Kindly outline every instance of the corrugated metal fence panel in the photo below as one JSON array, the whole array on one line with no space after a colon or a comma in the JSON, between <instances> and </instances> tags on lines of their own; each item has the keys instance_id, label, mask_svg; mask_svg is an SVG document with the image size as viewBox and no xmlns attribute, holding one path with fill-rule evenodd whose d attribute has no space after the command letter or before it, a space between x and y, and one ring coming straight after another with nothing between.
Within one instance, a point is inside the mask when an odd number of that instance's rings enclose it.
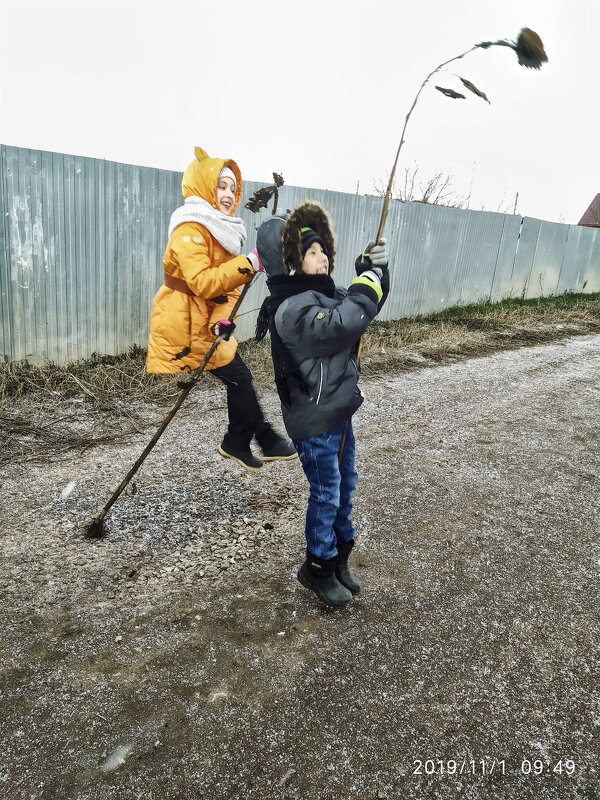
<instances>
[{"instance_id":1,"label":"corrugated metal fence panel","mask_svg":"<svg viewBox=\"0 0 600 800\"><path fill-rule=\"evenodd\" d=\"M500 239L496 265L489 300L491 302L498 302L514 294L513 274L516 248L519 238L522 221L521 216L505 215L503 228Z\"/></svg>"},{"instance_id":2,"label":"corrugated metal fence panel","mask_svg":"<svg viewBox=\"0 0 600 800\"><path fill-rule=\"evenodd\" d=\"M568 232L568 226L544 221L534 220L526 217L523 221L522 231L526 231L531 224L537 232L537 240L529 273L529 280L525 297L532 298L554 294L559 280L561 264L565 249Z\"/></svg>"},{"instance_id":3,"label":"corrugated metal fence panel","mask_svg":"<svg viewBox=\"0 0 600 800\"><path fill-rule=\"evenodd\" d=\"M9 290L10 291L9 261L8 256L9 249L8 242L8 213L5 199L7 195L5 187L5 165L2 151L0 153L0 355L9 354L9 340L12 328L12 317Z\"/></svg>"},{"instance_id":4,"label":"corrugated metal fence panel","mask_svg":"<svg viewBox=\"0 0 600 800\"><path fill-rule=\"evenodd\" d=\"M498 261L506 249L505 237L506 221L505 215L479 212L465 213L458 209L410 203L397 206L398 225L396 231L393 220L387 233L393 247L393 293L386 306L386 318L397 318L435 312L451 306L486 300L491 296L495 278L498 273Z\"/></svg>"},{"instance_id":5,"label":"corrugated metal fence panel","mask_svg":"<svg viewBox=\"0 0 600 800\"><path fill-rule=\"evenodd\" d=\"M0 353L13 360L68 362L97 353L113 354L127 351L134 344L145 346L151 301L162 280L162 259L170 214L181 202L180 189L181 173L55 153L0 146L0 214ZM392 275L392 291L380 318L391 319L435 312L453 305L518 296L531 297L569 291L600 291L600 230L545 222L530 218L391 201L386 230ZM285 185L280 190L279 211L284 212L307 199L318 200L328 209L337 235L335 281L347 285L353 276L355 258L377 229L382 199ZM248 294L238 320L238 339L252 337L257 311L266 293L264 277L259 276ZM247 250L254 248L257 228L270 213L270 208L254 215L242 206L261 184L246 181L239 211L248 229Z\"/></svg>"},{"instance_id":6,"label":"corrugated metal fence panel","mask_svg":"<svg viewBox=\"0 0 600 800\"><path fill-rule=\"evenodd\" d=\"M567 291L582 292L600 292L600 286L600 231L576 225L569 227L567 239L559 277L555 290L555 294L561 294Z\"/></svg>"},{"instance_id":7,"label":"corrugated metal fence panel","mask_svg":"<svg viewBox=\"0 0 600 800\"><path fill-rule=\"evenodd\" d=\"M2 193L4 206L3 253L4 267L0 270L2 319L0 351L13 359L49 360L64 363L97 353L124 353L134 344L145 344L151 299L162 278L162 259L168 220L180 197L180 174L95 159L2 146Z\"/></svg>"}]
</instances>

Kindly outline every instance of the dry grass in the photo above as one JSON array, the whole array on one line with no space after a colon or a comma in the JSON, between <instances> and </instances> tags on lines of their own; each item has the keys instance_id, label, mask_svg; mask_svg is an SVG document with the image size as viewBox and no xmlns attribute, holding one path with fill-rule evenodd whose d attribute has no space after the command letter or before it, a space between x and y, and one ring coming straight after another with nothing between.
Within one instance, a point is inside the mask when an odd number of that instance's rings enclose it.
<instances>
[{"instance_id":1,"label":"dry grass","mask_svg":"<svg viewBox=\"0 0 600 800\"><path fill-rule=\"evenodd\" d=\"M25 362L0 364L0 465L13 461L32 460L52 461L74 449L84 450L89 447L125 439L157 424L178 397L177 376L154 376L145 373L145 350L134 348L124 356L96 356L84 362L61 366L51 364L34 366ZM361 364L363 374L370 376L435 365L501 350L550 341L566 336L600 332L600 294L547 298L531 301L511 300L495 305L482 304L449 309L439 314L390 322L374 322L364 337ZM240 350L258 386L272 386L272 369L269 343L251 341L241 344ZM210 391L215 378L207 376L193 392Z\"/></svg>"},{"instance_id":2,"label":"dry grass","mask_svg":"<svg viewBox=\"0 0 600 800\"><path fill-rule=\"evenodd\" d=\"M141 399L147 402L162 402L178 395L176 383L178 376L162 376L150 375L145 372L145 350L134 346L128 354L119 356L102 356L94 355L90 359L62 366L50 363L42 365L32 365L27 362L11 362L0 365L0 409L5 408L11 399L28 395L35 395L39 403L55 403L57 398L62 400L77 397L82 398L91 409L120 413L122 402Z\"/></svg>"},{"instance_id":3,"label":"dry grass","mask_svg":"<svg viewBox=\"0 0 600 800\"><path fill-rule=\"evenodd\" d=\"M89 447L125 439L146 429L156 416L148 411L149 404L161 407L172 402L179 393L176 383L177 378L145 374L145 351L134 347L129 354L121 356L94 356L88 360L63 366L53 364L31 365L25 361L0 364L0 466L13 461L55 461L72 450L83 451Z\"/></svg>"},{"instance_id":4,"label":"dry grass","mask_svg":"<svg viewBox=\"0 0 600 800\"><path fill-rule=\"evenodd\" d=\"M569 335L600 332L600 294L569 295L531 300L508 300L498 304L482 304L451 308L441 313L409 319L372 323L363 339L361 366L363 374L370 375L432 365L485 354L495 351L550 341ZM272 380L269 345L252 343L241 347L245 359L251 368L256 381L262 384Z\"/></svg>"}]
</instances>

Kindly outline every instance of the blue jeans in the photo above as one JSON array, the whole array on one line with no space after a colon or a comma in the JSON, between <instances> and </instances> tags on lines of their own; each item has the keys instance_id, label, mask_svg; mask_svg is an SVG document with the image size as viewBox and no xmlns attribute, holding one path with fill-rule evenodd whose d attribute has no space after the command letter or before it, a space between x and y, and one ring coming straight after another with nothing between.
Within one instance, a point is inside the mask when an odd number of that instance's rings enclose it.
<instances>
[{"instance_id":1,"label":"blue jeans","mask_svg":"<svg viewBox=\"0 0 600 800\"><path fill-rule=\"evenodd\" d=\"M307 548L309 552L321 559L329 559L337 556L336 541L348 542L354 538L355 532L350 518L358 477L355 467L355 442L351 420L349 420L341 464L338 464L338 452L344 429L344 423L329 431L314 437L294 440L302 465L310 486L310 491L307 508L305 528Z\"/></svg>"}]
</instances>

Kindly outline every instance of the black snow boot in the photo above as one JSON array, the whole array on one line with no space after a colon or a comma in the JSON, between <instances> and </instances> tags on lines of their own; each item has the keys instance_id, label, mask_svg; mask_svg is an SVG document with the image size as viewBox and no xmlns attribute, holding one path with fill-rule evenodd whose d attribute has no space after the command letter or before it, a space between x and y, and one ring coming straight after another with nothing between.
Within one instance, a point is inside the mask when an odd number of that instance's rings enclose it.
<instances>
[{"instance_id":1,"label":"black snow boot","mask_svg":"<svg viewBox=\"0 0 600 800\"><path fill-rule=\"evenodd\" d=\"M297 575L299 582L306 588L314 592L326 605L334 607L345 607L353 598L351 592L340 583L336 577L335 570L337 558L325 560L318 558L307 551L307 558L300 568Z\"/></svg>"},{"instance_id":2,"label":"black snow boot","mask_svg":"<svg viewBox=\"0 0 600 800\"><path fill-rule=\"evenodd\" d=\"M255 436L262 451L262 457L264 461L285 460L290 460L298 457L297 451L291 440L283 437L278 434L271 427Z\"/></svg>"},{"instance_id":3,"label":"black snow boot","mask_svg":"<svg viewBox=\"0 0 600 800\"><path fill-rule=\"evenodd\" d=\"M252 471L257 471L263 468L263 462L255 456L250 449L249 444L244 445L236 441L228 434L226 434L221 444L217 449L217 452L224 457L234 460L247 470Z\"/></svg>"},{"instance_id":4,"label":"black snow boot","mask_svg":"<svg viewBox=\"0 0 600 800\"><path fill-rule=\"evenodd\" d=\"M335 569L335 574L339 582L345 587L354 595L358 594L361 589L361 584L351 572L348 566L348 559L351 551L355 543L353 539L348 542L337 541L336 545L338 552L338 557Z\"/></svg>"}]
</instances>

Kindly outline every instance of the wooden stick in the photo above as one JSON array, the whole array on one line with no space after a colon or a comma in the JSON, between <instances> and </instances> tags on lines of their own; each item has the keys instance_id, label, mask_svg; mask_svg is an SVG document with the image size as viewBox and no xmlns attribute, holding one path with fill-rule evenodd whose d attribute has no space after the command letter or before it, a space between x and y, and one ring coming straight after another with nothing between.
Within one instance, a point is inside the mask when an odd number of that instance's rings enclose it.
<instances>
[{"instance_id":1,"label":"wooden stick","mask_svg":"<svg viewBox=\"0 0 600 800\"><path fill-rule=\"evenodd\" d=\"M98 516L93 519L86 528L86 535L90 538L98 538L104 535L104 519L109 510L120 496L150 452L163 434L166 428L177 412L193 387L202 375L207 364L224 336L220 335L215 338L205 355L200 365L187 375L191 378L182 389L177 401L167 415L150 441L108 501ZM232 322L253 281L251 281L243 286L243 288L228 318ZM198 377L193 378L194 374Z\"/></svg>"},{"instance_id":2,"label":"wooden stick","mask_svg":"<svg viewBox=\"0 0 600 800\"><path fill-rule=\"evenodd\" d=\"M460 59L481 45L476 45L463 53L444 62L434 69L424 80L416 95L409 111L406 116L395 158L388 182L386 192L384 197L380 219L375 242L379 243L382 235L387 217L393 182L400 153L401 148L404 143L404 137L410 117L416 105L420 95L431 77L442 68L453 61Z\"/></svg>"}]
</instances>

